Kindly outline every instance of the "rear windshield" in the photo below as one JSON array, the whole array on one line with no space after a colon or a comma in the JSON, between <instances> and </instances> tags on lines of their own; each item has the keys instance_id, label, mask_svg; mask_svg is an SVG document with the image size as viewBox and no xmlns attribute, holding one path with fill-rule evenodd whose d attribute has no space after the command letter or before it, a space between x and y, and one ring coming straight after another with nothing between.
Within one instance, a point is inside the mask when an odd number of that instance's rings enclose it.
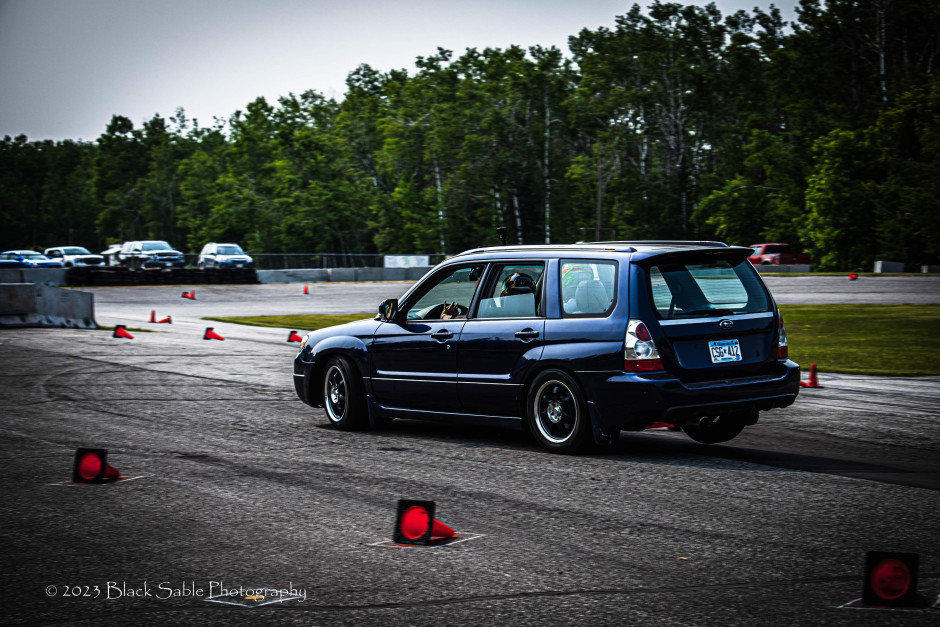
<instances>
[{"instance_id":1,"label":"rear windshield","mask_svg":"<svg viewBox=\"0 0 940 627\"><path fill-rule=\"evenodd\" d=\"M761 313L773 311L770 300L751 264L745 260L737 262L721 260L705 264L673 263L651 266L649 274L649 283L655 308L662 319L683 319L751 313Z\"/></svg>"},{"instance_id":2,"label":"rear windshield","mask_svg":"<svg viewBox=\"0 0 940 627\"><path fill-rule=\"evenodd\" d=\"M149 241L144 243L143 241L141 251L147 251L172 250L172 248L167 242L163 241Z\"/></svg>"}]
</instances>

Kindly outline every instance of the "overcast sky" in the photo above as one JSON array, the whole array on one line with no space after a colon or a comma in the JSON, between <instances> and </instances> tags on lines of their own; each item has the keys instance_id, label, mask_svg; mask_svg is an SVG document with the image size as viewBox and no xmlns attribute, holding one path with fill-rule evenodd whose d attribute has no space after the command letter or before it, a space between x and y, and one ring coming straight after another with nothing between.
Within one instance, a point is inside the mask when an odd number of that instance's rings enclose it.
<instances>
[{"instance_id":1,"label":"overcast sky","mask_svg":"<svg viewBox=\"0 0 940 627\"><path fill-rule=\"evenodd\" d=\"M226 0L0 0L0 136L26 134L29 139L98 139L113 114L125 115L137 126L158 113L168 118L180 106L203 126L212 126L213 117L227 117L261 95L274 104L278 96L312 89L328 97L343 99L346 75L363 62L381 71L402 67L413 74L415 57L432 55L439 46L461 54L469 47L556 46L567 53L567 38L584 28L613 27L615 16L626 13L634 2L605 0ZM716 0L723 15L758 6L766 10L772 0ZM794 19L795 0L776 0L785 20ZM683 4L707 4L706 0L683 0Z\"/></svg>"}]
</instances>

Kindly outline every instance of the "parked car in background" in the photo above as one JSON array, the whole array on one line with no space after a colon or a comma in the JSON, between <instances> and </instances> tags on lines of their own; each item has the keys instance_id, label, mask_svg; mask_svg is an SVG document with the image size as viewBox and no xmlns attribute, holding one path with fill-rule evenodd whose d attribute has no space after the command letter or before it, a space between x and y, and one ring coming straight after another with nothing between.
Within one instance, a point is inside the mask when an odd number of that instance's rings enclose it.
<instances>
[{"instance_id":1,"label":"parked car in background","mask_svg":"<svg viewBox=\"0 0 940 627\"><path fill-rule=\"evenodd\" d=\"M50 259L44 255L36 251L30 250L12 250L0 253L0 260L7 261L19 262L19 267L48 268L59 268L63 267L62 261Z\"/></svg>"},{"instance_id":2,"label":"parked car in background","mask_svg":"<svg viewBox=\"0 0 940 627\"><path fill-rule=\"evenodd\" d=\"M185 258L183 254L175 249L166 241L158 240L125 241L117 255L120 265L134 269L185 267Z\"/></svg>"},{"instance_id":3,"label":"parked car in background","mask_svg":"<svg viewBox=\"0 0 940 627\"><path fill-rule=\"evenodd\" d=\"M104 266L104 257L90 252L86 248L77 246L61 246L63 247L48 248L43 252L49 258L61 261L65 267Z\"/></svg>"},{"instance_id":4,"label":"parked car in background","mask_svg":"<svg viewBox=\"0 0 940 627\"><path fill-rule=\"evenodd\" d=\"M680 426L692 439L706 444L727 441L758 421L759 412L792 405L799 391L799 366L788 359L788 342L783 320L773 298L748 258L751 250L715 242L602 242L571 245L493 247L468 251L444 261L400 297L379 303L377 317L314 331L304 337L293 365L297 397L311 406L324 408L330 424L341 430L364 428L395 418L426 419L521 427L524 423L538 442L554 452L574 452L591 439L599 443L616 440L622 430L638 431L659 422Z\"/></svg>"},{"instance_id":5,"label":"parked car in background","mask_svg":"<svg viewBox=\"0 0 940 627\"><path fill-rule=\"evenodd\" d=\"M253 259L243 251L243 250L238 244L228 243L218 243L210 242L204 246L199 255L197 262L198 268L249 268L253 267Z\"/></svg>"},{"instance_id":6,"label":"parked car in background","mask_svg":"<svg viewBox=\"0 0 940 627\"><path fill-rule=\"evenodd\" d=\"M776 265L811 264L811 256L807 253L795 253L789 244L785 243L764 243L762 244L755 244L748 246L754 251L749 258L750 262L755 265Z\"/></svg>"}]
</instances>

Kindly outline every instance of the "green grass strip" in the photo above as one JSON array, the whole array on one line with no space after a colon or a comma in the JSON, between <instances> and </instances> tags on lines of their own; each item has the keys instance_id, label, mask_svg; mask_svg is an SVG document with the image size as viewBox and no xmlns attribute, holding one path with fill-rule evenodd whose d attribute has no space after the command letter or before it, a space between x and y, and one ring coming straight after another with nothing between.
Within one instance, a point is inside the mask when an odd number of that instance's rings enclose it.
<instances>
[{"instance_id":1,"label":"green grass strip","mask_svg":"<svg viewBox=\"0 0 940 627\"><path fill-rule=\"evenodd\" d=\"M819 372L896 376L917 376L940 375L940 305L906 305L844 304L840 305L780 305L788 333L790 358L807 371L811 363L816 363Z\"/></svg>"},{"instance_id":2,"label":"green grass strip","mask_svg":"<svg viewBox=\"0 0 940 627\"><path fill-rule=\"evenodd\" d=\"M816 363L819 372L891 376L919 376L940 375L940 305L896 305L848 304L844 305L780 305L788 331L790 357L807 372L811 363ZM302 333L365 318L371 318L374 314L348 314L344 315L308 315L205 318L211 320L259 326L295 329Z\"/></svg>"},{"instance_id":3,"label":"green grass strip","mask_svg":"<svg viewBox=\"0 0 940 627\"><path fill-rule=\"evenodd\" d=\"M302 334L307 332L362 319L374 318L375 314L361 314L299 315L265 316L229 317L206 317L202 319L209 320L255 326L280 328L297 330Z\"/></svg>"}]
</instances>

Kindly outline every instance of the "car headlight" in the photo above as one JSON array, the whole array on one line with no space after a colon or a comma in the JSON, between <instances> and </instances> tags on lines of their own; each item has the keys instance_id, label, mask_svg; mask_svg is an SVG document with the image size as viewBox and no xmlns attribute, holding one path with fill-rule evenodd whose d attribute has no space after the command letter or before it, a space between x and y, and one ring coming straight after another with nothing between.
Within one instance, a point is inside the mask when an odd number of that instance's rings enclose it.
<instances>
[{"instance_id":1,"label":"car headlight","mask_svg":"<svg viewBox=\"0 0 940 627\"><path fill-rule=\"evenodd\" d=\"M301 352L305 347L307 343L309 338L309 334L305 334L302 339L300 347Z\"/></svg>"}]
</instances>

